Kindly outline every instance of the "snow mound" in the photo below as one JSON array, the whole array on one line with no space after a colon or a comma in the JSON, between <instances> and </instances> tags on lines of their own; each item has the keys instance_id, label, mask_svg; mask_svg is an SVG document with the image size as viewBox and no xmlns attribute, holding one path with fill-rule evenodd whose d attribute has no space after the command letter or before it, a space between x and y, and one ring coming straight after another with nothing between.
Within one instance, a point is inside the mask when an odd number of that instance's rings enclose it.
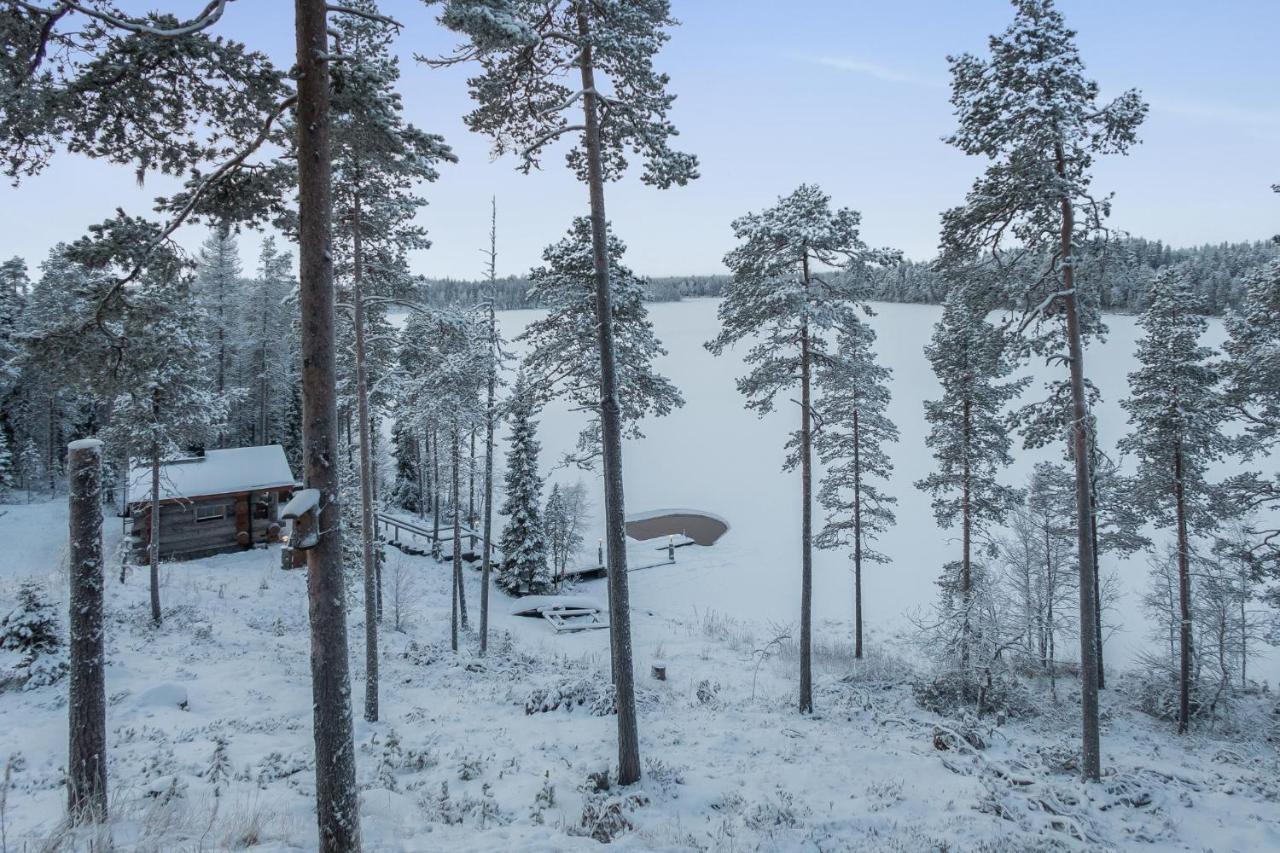
<instances>
[{"instance_id":1,"label":"snow mound","mask_svg":"<svg viewBox=\"0 0 1280 853\"><path fill-rule=\"evenodd\" d=\"M189 699L187 690L182 686L171 683L164 683L151 688L140 694L135 703L140 707L176 707L186 711L189 706Z\"/></svg>"}]
</instances>

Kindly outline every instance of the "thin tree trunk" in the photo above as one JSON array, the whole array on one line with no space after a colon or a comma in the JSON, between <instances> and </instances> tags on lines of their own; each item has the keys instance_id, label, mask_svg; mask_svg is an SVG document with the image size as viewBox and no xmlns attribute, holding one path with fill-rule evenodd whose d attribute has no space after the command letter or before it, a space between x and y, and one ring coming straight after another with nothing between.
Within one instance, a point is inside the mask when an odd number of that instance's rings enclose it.
<instances>
[{"instance_id":1,"label":"thin tree trunk","mask_svg":"<svg viewBox=\"0 0 1280 853\"><path fill-rule=\"evenodd\" d=\"M971 565L972 509L970 454L972 401L966 397L963 403L963 440L964 454L962 464L962 554L960 583L962 615L961 634L961 665L963 676L967 680L970 660L971 606L972 576Z\"/></svg>"},{"instance_id":2,"label":"thin tree trunk","mask_svg":"<svg viewBox=\"0 0 1280 853\"><path fill-rule=\"evenodd\" d=\"M1093 513L1090 486L1091 480L1089 450L1090 444L1087 403L1084 380L1083 349L1078 302L1075 294L1073 241L1074 227L1074 212L1071 200L1064 197L1061 202L1062 220L1060 236L1060 251L1063 259L1064 291L1063 303L1066 325L1072 406L1072 446L1075 468L1077 513L1076 524L1080 578L1079 608L1080 612L1082 732L1082 776L1087 781L1100 781L1101 773L1098 690L1098 654L1093 550L1090 522ZM1056 147L1056 169L1060 178L1065 176L1065 158L1060 142Z\"/></svg>"},{"instance_id":3,"label":"thin tree trunk","mask_svg":"<svg viewBox=\"0 0 1280 853\"><path fill-rule=\"evenodd\" d=\"M452 561L457 591L457 600L461 626L464 631L468 628L468 621L463 573L461 531L461 496L460 491L461 433L456 425L452 431L452 499L454 508L452 513L453 535Z\"/></svg>"},{"instance_id":4,"label":"thin tree trunk","mask_svg":"<svg viewBox=\"0 0 1280 853\"><path fill-rule=\"evenodd\" d=\"M495 401L496 393L498 354L496 320L496 198L492 203L489 277L490 281L489 315L490 359L487 384L486 427L484 484L482 577L480 627L480 656L487 654L489 599L492 547L493 460L495 449L494 435L497 417Z\"/></svg>"},{"instance_id":5,"label":"thin tree trunk","mask_svg":"<svg viewBox=\"0 0 1280 853\"><path fill-rule=\"evenodd\" d=\"M427 502L430 492L426 483L427 477L427 462L428 450L426 446L427 440L425 434L415 439L415 455L417 462L417 469L418 513L420 518L425 518Z\"/></svg>"},{"instance_id":6,"label":"thin tree trunk","mask_svg":"<svg viewBox=\"0 0 1280 853\"><path fill-rule=\"evenodd\" d=\"M440 490L438 432L433 424L431 432L431 477L433 529L433 551L438 550L440 538Z\"/></svg>"},{"instance_id":7,"label":"thin tree trunk","mask_svg":"<svg viewBox=\"0 0 1280 853\"><path fill-rule=\"evenodd\" d=\"M585 123L585 137L596 288L596 308L601 380L600 397L609 594L611 659L616 697L618 731L619 784L630 786L641 778L636 708L635 703L624 520L625 514L621 433L622 429L607 252L607 239L600 132L589 22L585 5L577 6L578 31L583 47L579 55Z\"/></svg>"},{"instance_id":8,"label":"thin tree trunk","mask_svg":"<svg viewBox=\"0 0 1280 853\"><path fill-rule=\"evenodd\" d=\"M162 621L162 617L159 590L160 503L159 505L160 483L160 447L158 443L152 443L150 458L151 478L151 500L149 510L149 540L148 544L150 597L150 603L153 625L158 627Z\"/></svg>"},{"instance_id":9,"label":"thin tree trunk","mask_svg":"<svg viewBox=\"0 0 1280 853\"><path fill-rule=\"evenodd\" d=\"M373 723L379 719L379 677L378 590L374 548L375 537L369 401L365 341L365 322L363 300L363 274L364 270L361 199L355 193L351 225L353 242L353 274L352 279L358 421L361 510L362 562L364 571L365 653L366 682L365 686L364 719Z\"/></svg>"},{"instance_id":10,"label":"thin tree trunk","mask_svg":"<svg viewBox=\"0 0 1280 853\"><path fill-rule=\"evenodd\" d=\"M1177 531L1180 630L1179 635L1179 705L1178 734L1184 734L1189 730L1192 641L1190 595L1189 546L1185 503L1184 466L1183 453L1180 440L1175 438L1173 451L1174 465L1174 491Z\"/></svg>"},{"instance_id":11,"label":"thin tree trunk","mask_svg":"<svg viewBox=\"0 0 1280 853\"><path fill-rule=\"evenodd\" d=\"M860 428L859 410L853 411L854 491L854 557L855 591L855 658L860 660L863 656L862 587L862 533L861 508Z\"/></svg>"},{"instance_id":12,"label":"thin tree trunk","mask_svg":"<svg viewBox=\"0 0 1280 853\"><path fill-rule=\"evenodd\" d=\"M383 571L385 559L385 553L380 539L377 525L376 508L379 504L378 487L379 478L377 465L378 453L379 431L370 421L369 434L369 443L371 456L370 475L372 504L374 511L373 539L374 545L374 564L376 579L376 612L378 625L382 625L384 608L383 604L384 598Z\"/></svg>"},{"instance_id":13,"label":"thin tree trunk","mask_svg":"<svg viewBox=\"0 0 1280 853\"><path fill-rule=\"evenodd\" d=\"M802 488L802 571L800 627L800 665L799 712L813 713L811 657L812 585L812 487L811 430L811 368L810 335L807 317L802 317L800 332L801 364L801 392L800 457ZM804 287L807 293L810 284L809 260L806 247L802 261Z\"/></svg>"},{"instance_id":14,"label":"thin tree trunk","mask_svg":"<svg viewBox=\"0 0 1280 853\"><path fill-rule=\"evenodd\" d=\"M326 0L296 0L298 107L299 241L303 411L304 474L307 487L319 489L318 545L307 551L316 780L316 812L321 853L346 853L360 849L358 796L356 787L342 555L338 450L339 425L336 406L333 257L331 232L332 202L331 196L329 43Z\"/></svg>"},{"instance_id":15,"label":"thin tree trunk","mask_svg":"<svg viewBox=\"0 0 1280 853\"><path fill-rule=\"evenodd\" d=\"M1099 499L1098 482L1099 454L1095 435L1090 434L1090 495L1091 499L1090 512L1090 526L1093 561L1093 576L1096 644L1097 649L1098 683L1098 690L1105 689L1104 644L1103 637L1101 575L1101 556L1098 508Z\"/></svg>"},{"instance_id":16,"label":"thin tree trunk","mask_svg":"<svg viewBox=\"0 0 1280 853\"><path fill-rule=\"evenodd\" d=\"M475 544L475 512L476 446L476 429L472 427L469 440L468 476L469 480L468 485L467 521L468 527L471 532L469 536L469 546L474 552Z\"/></svg>"},{"instance_id":17,"label":"thin tree trunk","mask_svg":"<svg viewBox=\"0 0 1280 853\"><path fill-rule=\"evenodd\" d=\"M68 813L72 823L105 821L107 817L106 705L104 667L105 662L103 600L105 582L102 538L101 483L101 442L91 439L71 443L68 448L70 592L69 625L69 748L67 770Z\"/></svg>"}]
</instances>

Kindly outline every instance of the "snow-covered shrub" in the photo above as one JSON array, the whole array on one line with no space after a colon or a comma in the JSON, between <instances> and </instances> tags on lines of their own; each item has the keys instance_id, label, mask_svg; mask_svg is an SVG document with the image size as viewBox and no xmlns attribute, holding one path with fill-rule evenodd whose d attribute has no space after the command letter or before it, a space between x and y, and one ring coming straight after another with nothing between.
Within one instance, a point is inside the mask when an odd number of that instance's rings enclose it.
<instances>
[{"instance_id":1,"label":"snow-covered shrub","mask_svg":"<svg viewBox=\"0 0 1280 853\"><path fill-rule=\"evenodd\" d=\"M720 682L713 682L707 679L703 679L698 683L695 693L696 699L700 705L715 707L719 707L719 694L721 687Z\"/></svg>"},{"instance_id":2,"label":"snow-covered shrub","mask_svg":"<svg viewBox=\"0 0 1280 853\"><path fill-rule=\"evenodd\" d=\"M546 771L541 789L535 793L534 802L530 812L530 821L536 825L543 825L545 821L544 812L556 805L555 787L550 780L550 771Z\"/></svg>"},{"instance_id":3,"label":"snow-covered shrub","mask_svg":"<svg viewBox=\"0 0 1280 853\"><path fill-rule=\"evenodd\" d=\"M586 798L578 826L569 828L570 834L587 836L601 843L610 843L634 827L628 815L636 809L646 805L650 802L645 795L637 793L624 796L611 796L604 790Z\"/></svg>"},{"instance_id":4,"label":"snow-covered shrub","mask_svg":"<svg viewBox=\"0 0 1280 853\"><path fill-rule=\"evenodd\" d=\"M230 781L232 776L232 769L228 753L228 740L222 736L215 736L213 753L209 764L204 773L204 777L213 787L215 797L220 797L224 789Z\"/></svg>"},{"instance_id":5,"label":"snow-covered shrub","mask_svg":"<svg viewBox=\"0 0 1280 853\"><path fill-rule=\"evenodd\" d=\"M797 805L793 794L778 786L772 796L756 805L746 814L744 819L747 826L754 831L769 833L781 828L789 829L797 826L804 811L803 805Z\"/></svg>"},{"instance_id":6,"label":"snow-covered shrub","mask_svg":"<svg viewBox=\"0 0 1280 853\"><path fill-rule=\"evenodd\" d=\"M647 756L643 760L646 778L666 791L670 790L685 783L682 770L658 759Z\"/></svg>"},{"instance_id":7,"label":"snow-covered shrub","mask_svg":"<svg viewBox=\"0 0 1280 853\"><path fill-rule=\"evenodd\" d=\"M616 713L616 699L613 685L603 683L597 678L578 677L564 679L557 683L536 688L530 692L524 704L526 714L543 713L561 709L571 711L577 707L582 707L593 716L606 716Z\"/></svg>"},{"instance_id":8,"label":"snow-covered shrub","mask_svg":"<svg viewBox=\"0 0 1280 853\"><path fill-rule=\"evenodd\" d=\"M280 780L289 778L312 769L313 765L309 759L300 755L291 755L286 758L280 751L272 751L260 760L254 774L259 788L266 790L270 783Z\"/></svg>"},{"instance_id":9,"label":"snow-covered shrub","mask_svg":"<svg viewBox=\"0 0 1280 853\"><path fill-rule=\"evenodd\" d=\"M41 585L33 581L25 581L19 587L17 604L0 622L0 649L17 653L21 657L16 669L25 688L45 686L59 680L66 672L67 664L62 658L63 641L58 616Z\"/></svg>"},{"instance_id":10,"label":"snow-covered shrub","mask_svg":"<svg viewBox=\"0 0 1280 853\"><path fill-rule=\"evenodd\" d=\"M970 708L975 709L979 715L993 714L1013 718L1024 718L1036 715L1036 707L1024 685L1011 674L1004 671L989 672L976 678L957 669L946 669L937 672L932 679L915 681L912 685L912 693L918 705L926 710L945 716L955 714Z\"/></svg>"}]
</instances>

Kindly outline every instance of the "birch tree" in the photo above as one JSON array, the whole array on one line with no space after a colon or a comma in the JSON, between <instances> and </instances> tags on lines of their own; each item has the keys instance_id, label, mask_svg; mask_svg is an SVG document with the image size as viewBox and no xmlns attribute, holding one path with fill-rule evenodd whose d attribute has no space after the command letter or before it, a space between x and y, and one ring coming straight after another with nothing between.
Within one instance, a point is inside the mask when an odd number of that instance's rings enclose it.
<instances>
[{"instance_id":1,"label":"birch tree","mask_svg":"<svg viewBox=\"0 0 1280 853\"><path fill-rule=\"evenodd\" d=\"M568 167L588 189L595 275L603 471L604 475L612 667L618 706L619 783L627 786L639 780L641 773L634 693L627 580L622 455L623 426L609 274L604 184L626 172L628 151L643 162L642 181L662 189L697 178L696 158L669 147L676 130L667 116L675 96L667 92L668 77L654 70L653 60L675 23L667 0L445 0L441 23L465 35L468 42L447 62L478 61L482 72L469 82L477 108L465 118L470 129L493 137L495 154L516 153L522 172L538 167L547 149L565 136L577 137L567 154Z\"/></svg>"},{"instance_id":2,"label":"birch tree","mask_svg":"<svg viewBox=\"0 0 1280 853\"><path fill-rule=\"evenodd\" d=\"M1086 77L1074 36L1051 0L1012 0L1015 21L1002 33L989 39L989 59L966 54L949 58L952 77L952 100L959 126L947 141L967 154L986 158L990 163L968 193L964 204L943 214L941 265L959 274L976 265L984 269L981 279L998 292L990 304L1016 306L1025 326L1038 322L1061 324L1064 349L1053 358L1066 365L1069 374L1080 577L1082 692L1082 776L1096 782L1101 775L1097 698L1097 643L1089 461L1084 354L1076 248L1088 236L1101 232L1111 200L1094 196L1090 172L1098 155L1127 152L1148 109L1137 91L1127 91L1108 103L1099 103L1099 85ZM1034 275L1010 274L1028 259L1037 266Z\"/></svg>"},{"instance_id":3,"label":"birch tree","mask_svg":"<svg viewBox=\"0 0 1280 853\"><path fill-rule=\"evenodd\" d=\"M869 249L859 236L860 213L847 208L832 210L829 197L816 186L805 184L761 213L750 213L733 222L733 231L740 244L724 257L733 275L717 313L722 327L720 334L705 345L716 356L745 339L753 342L743 358L752 371L737 381L738 390L748 398L747 406L762 416L772 411L779 393L799 390L799 424L787 443L784 469L801 471L801 567L799 711L804 714L813 712L811 656L813 507L812 460L814 365L828 363L832 356L824 334L836 328L850 329L857 322L856 307L863 294L854 283L858 275L830 275L827 270L838 267L854 273L897 260L896 252Z\"/></svg>"}]
</instances>

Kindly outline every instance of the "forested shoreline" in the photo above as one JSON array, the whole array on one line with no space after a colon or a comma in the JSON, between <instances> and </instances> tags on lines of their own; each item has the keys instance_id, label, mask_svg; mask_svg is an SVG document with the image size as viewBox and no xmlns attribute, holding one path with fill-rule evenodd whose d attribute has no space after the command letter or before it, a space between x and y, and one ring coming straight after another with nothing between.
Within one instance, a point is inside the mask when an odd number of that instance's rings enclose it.
<instances>
[{"instance_id":1,"label":"forested shoreline","mask_svg":"<svg viewBox=\"0 0 1280 853\"><path fill-rule=\"evenodd\" d=\"M1147 290L1161 268L1179 265L1185 270L1198 304L1212 316L1222 316L1242 303L1248 273L1280 255L1280 246L1269 240L1174 248L1160 241L1127 236L1110 241L1091 273L1102 282L1088 284L1099 297L1101 310L1111 313L1139 314L1148 304ZM871 301L941 305L950 287L934 261L905 260L894 267L868 271ZM732 277L727 274L654 277L642 278L645 302L671 302L689 298L720 297ZM416 298L435 307L473 305L485 300L490 287L489 281L446 278L424 278L411 289ZM530 292L531 283L526 276L509 276L496 280L498 310L544 308Z\"/></svg>"}]
</instances>

